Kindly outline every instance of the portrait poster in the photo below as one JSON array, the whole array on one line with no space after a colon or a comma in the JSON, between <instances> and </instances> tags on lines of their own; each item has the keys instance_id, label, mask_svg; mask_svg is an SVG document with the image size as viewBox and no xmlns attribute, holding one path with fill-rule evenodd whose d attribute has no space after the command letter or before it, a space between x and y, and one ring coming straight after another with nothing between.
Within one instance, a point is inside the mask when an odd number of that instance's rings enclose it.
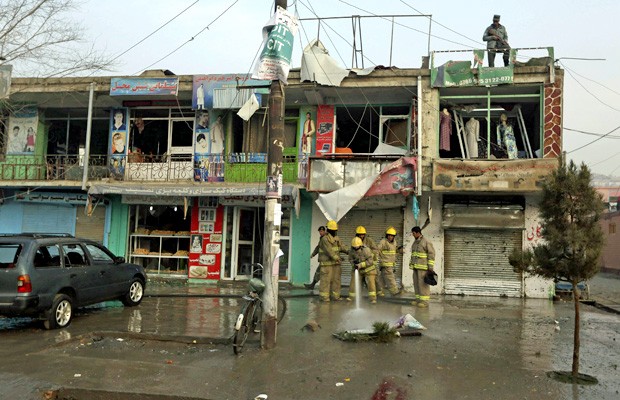
<instances>
[{"instance_id":1,"label":"portrait poster","mask_svg":"<svg viewBox=\"0 0 620 400\"><path fill-rule=\"evenodd\" d=\"M8 127L8 131L6 135L6 155L29 154L34 154L36 143L36 137L38 126L38 109L34 106L24 106L15 111L9 116Z\"/></svg>"},{"instance_id":2,"label":"portrait poster","mask_svg":"<svg viewBox=\"0 0 620 400\"><path fill-rule=\"evenodd\" d=\"M333 153L334 133L334 124L335 114L333 105L319 105L317 110L316 135L316 155L321 155L327 153Z\"/></svg>"},{"instance_id":3,"label":"portrait poster","mask_svg":"<svg viewBox=\"0 0 620 400\"><path fill-rule=\"evenodd\" d=\"M128 108L113 108L110 113L109 144L109 168L111 175L114 179L121 180L124 178L127 154L128 126L129 117Z\"/></svg>"}]
</instances>

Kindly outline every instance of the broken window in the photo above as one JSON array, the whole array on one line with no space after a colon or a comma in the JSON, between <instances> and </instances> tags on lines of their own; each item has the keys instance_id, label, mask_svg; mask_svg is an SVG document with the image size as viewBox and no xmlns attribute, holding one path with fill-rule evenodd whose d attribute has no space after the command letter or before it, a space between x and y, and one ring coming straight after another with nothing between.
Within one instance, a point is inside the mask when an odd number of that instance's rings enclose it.
<instances>
[{"instance_id":1,"label":"broken window","mask_svg":"<svg viewBox=\"0 0 620 400\"><path fill-rule=\"evenodd\" d=\"M481 88L446 88L440 89L439 125L438 130L439 142L439 154L441 158L475 158L480 159L541 158L540 150L542 146L541 107L542 101L541 86L527 86L508 85L499 87Z\"/></svg>"}]
</instances>

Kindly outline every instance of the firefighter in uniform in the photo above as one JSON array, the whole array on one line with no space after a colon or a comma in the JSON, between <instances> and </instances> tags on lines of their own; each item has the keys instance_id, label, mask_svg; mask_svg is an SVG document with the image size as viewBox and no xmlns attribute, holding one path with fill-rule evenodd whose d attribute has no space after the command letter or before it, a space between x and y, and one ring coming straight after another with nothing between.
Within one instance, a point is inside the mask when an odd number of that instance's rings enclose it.
<instances>
[{"instance_id":1,"label":"firefighter in uniform","mask_svg":"<svg viewBox=\"0 0 620 400\"><path fill-rule=\"evenodd\" d=\"M364 226L358 226L355 232L357 237L361 239L365 247L370 249L374 256L373 260L375 265L378 265L378 249L373 239L368 236L366 230ZM379 270L376 270L375 281L375 285L377 292L377 296L384 296L383 288L379 274Z\"/></svg>"},{"instance_id":2,"label":"firefighter in uniform","mask_svg":"<svg viewBox=\"0 0 620 400\"><path fill-rule=\"evenodd\" d=\"M372 304L376 304L376 299L377 295L375 286L376 268L374 263L375 255L370 249L363 244L362 239L356 236L352 239L351 246L349 253L349 260L353 268L358 270L361 278L363 278L367 284L369 299ZM352 278L349 290L349 296L347 300L351 300L355 298L356 289L355 280L352 276Z\"/></svg>"},{"instance_id":3,"label":"firefighter in uniform","mask_svg":"<svg viewBox=\"0 0 620 400\"><path fill-rule=\"evenodd\" d=\"M337 301L342 300L340 295L341 285L341 261L340 253L347 253L347 249L341 242L337 234L338 226L335 221L331 220L326 224L327 232L320 240L318 256L320 271L320 275L319 294L321 301L330 302L330 296Z\"/></svg>"},{"instance_id":4,"label":"firefighter in uniform","mask_svg":"<svg viewBox=\"0 0 620 400\"><path fill-rule=\"evenodd\" d=\"M393 296L399 295L400 291L395 280L394 269L396 264L397 250L397 245L395 239L397 233L395 227L388 227L385 233L385 237L380 242L378 246L380 277L386 281L386 285ZM382 286L385 282L381 282Z\"/></svg>"},{"instance_id":5,"label":"firefighter in uniform","mask_svg":"<svg viewBox=\"0 0 620 400\"><path fill-rule=\"evenodd\" d=\"M409 268L413 270L413 279L415 294L415 300L412 304L422 308L427 307L430 299L430 286L424 282L424 275L429 274L434 275L435 251L433 246L421 233L421 229L418 225L411 229L412 234L415 239L411 251L411 258Z\"/></svg>"},{"instance_id":6,"label":"firefighter in uniform","mask_svg":"<svg viewBox=\"0 0 620 400\"><path fill-rule=\"evenodd\" d=\"M318 283L320 279L320 265L316 270L311 283L308 284L304 283L304 287L307 289L313 290L317 282ZM319 226L318 230L320 237L323 237L326 233L326 231L325 226ZM311 259L319 253L319 245L317 244L310 257Z\"/></svg>"}]
</instances>

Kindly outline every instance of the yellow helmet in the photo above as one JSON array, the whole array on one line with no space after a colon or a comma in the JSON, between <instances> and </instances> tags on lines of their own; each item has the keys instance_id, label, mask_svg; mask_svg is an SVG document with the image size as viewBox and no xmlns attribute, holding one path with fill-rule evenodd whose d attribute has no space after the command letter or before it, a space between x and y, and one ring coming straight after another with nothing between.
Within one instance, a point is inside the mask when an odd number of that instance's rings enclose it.
<instances>
[{"instance_id":1,"label":"yellow helmet","mask_svg":"<svg viewBox=\"0 0 620 400\"><path fill-rule=\"evenodd\" d=\"M358 237L354 237L352 240L351 245L353 248L357 248L362 246L363 244L362 240Z\"/></svg>"},{"instance_id":2,"label":"yellow helmet","mask_svg":"<svg viewBox=\"0 0 620 400\"><path fill-rule=\"evenodd\" d=\"M391 235L396 236L397 232L395 228L393 227L388 227L385 233L387 234L385 235Z\"/></svg>"},{"instance_id":3,"label":"yellow helmet","mask_svg":"<svg viewBox=\"0 0 620 400\"><path fill-rule=\"evenodd\" d=\"M336 222L337 221L331 220L327 222L327 226L326 224L328 230L334 230L334 231L338 230L338 226Z\"/></svg>"},{"instance_id":4,"label":"yellow helmet","mask_svg":"<svg viewBox=\"0 0 620 400\"><path fill-rule=\"evenodd\" d=\"M366 234L366 230L364 226L358 226L355 231L356 234Z\"/></svg>"}]
</instances>

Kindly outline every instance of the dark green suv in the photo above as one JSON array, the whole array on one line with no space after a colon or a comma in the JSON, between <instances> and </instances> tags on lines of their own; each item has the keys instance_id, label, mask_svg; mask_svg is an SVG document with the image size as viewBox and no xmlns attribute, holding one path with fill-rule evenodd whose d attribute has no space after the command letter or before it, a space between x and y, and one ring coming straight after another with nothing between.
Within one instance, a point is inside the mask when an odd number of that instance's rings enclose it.
<instances>
[{"instance_id":1,"label":"dark green suv","mask_svg":"<svg viewBox=\"0 0 620 400\"><path fill-rule=\"evenodd\" d=\"M104 301L119 299L127 306L137 306L142 300L146 283L146 274L143 267L125 262L123 258L114 256L107 248L93 241L61 235L20 234L22 235L0 235L0 315L9 317L22 316L36 317L42 319L46 329L64 328L70 324L74 308L85 306Z\"/></svg>"}]
</instances>

